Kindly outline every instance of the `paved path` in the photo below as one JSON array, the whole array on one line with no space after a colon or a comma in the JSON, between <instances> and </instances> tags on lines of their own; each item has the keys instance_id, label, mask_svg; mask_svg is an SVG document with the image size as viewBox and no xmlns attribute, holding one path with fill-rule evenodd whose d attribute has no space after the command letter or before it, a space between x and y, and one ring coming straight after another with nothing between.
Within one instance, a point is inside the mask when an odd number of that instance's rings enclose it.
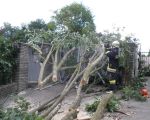
<instances>
[{"instance_id":1,"label":"paved path","mask_svg":"<svg viewBox=\"0 0 150 120\"><path fill-rule=\"evenodd\" d=\"M150 98L147 98L149 99L145 102L138 102L133 100L127 101L121 101L123 108L124 106L123 110L124 112L129 114L130 115L126 115L119 113L112 113L114 114L108 113L106 114L103 120L150 120ZM54 97L58 95L62 90L64 86L64 84L59 84L54 86L53 86L43 90L40 90L28 89L20 94L22 95L20 96L24 96L31 104L31 106L35 106L34 107L43 102L49 100L49 99ZM67 111L67 107L70 105L76 94L75 90L74 92L73 90L71 93L66 99L63 103L64 104L65 104L65 107L60 110L64 110L66 109ZM5 101L4 107L7 107L13 105L12 100L10 97L6 102ZM148 78L147 85L148 86L146 86L150 94L150 78ZM90 102L90 100L91 98L86 98L85 101ZM56 120L60 120L57 116ZM92 97L92 100L93 100L94 97ZM83 103L85 104L84 101ZM85 108L84 106L83 108Z\"/></svg>"},{"instance_id":2,"label":"paved path","mask_svg":"<svg viewBox=\"0 0 150 120\"><path fill-rule=\"evenodd\" d=\"M26 90L19 93L20 94L18 95L23 97L30 103L31 107L35 107L44 102L48 101L48 100L53 98L59 94L60 94L60 93L63 89L64 88L64 84L59 84L52 86L42 90L35 90L34 88L30 88ZM4 108L13 106L15 105L14 102L14 97L8 97L10 98L6 99L7 100L2 102L4 102L3 106Z\"/></svg>"},{"instance_id":3,"label":"paved path","mask_svg":"<svg viewBox=\"0 0 150 120\"><path fill-rule=\"evenodd\" d=\"M150 120L150 98L147 98L149 99L145 102L141 102L133 101L132 100L124 102L125 105L128 106L129 112L130 110L132 114L129 116L123 117L123 119L121 120ZM150 95L150 76L148 79L146 88L148 89Z\"/></svg>"},{"instance_id":4,"label":"paved path","mask_svg":"<svg viewBox=\"0 0 150 120\"><path fill-rule=\"evenodd\" d=\"M115 113L117 112L111 113L107 113L103 116L106 116L102 119L105 120L150 120L150 98L147 98L149 99L145 102L140 102L133 100L126 101L122 100L120 101L121 103L121 111L123 111L123 112L128 114L129 115L125 115L121 113ZM150 78L148 78L147 85L146 87L149 91L150 93Z\"/></svg>"},{"instance_id":5,"label":"paved path","mask_svg":"<svg viewBox=\"0 0 150 120\"><path fill-rule=\"evenodd\" d=\"M149 99L145 102L141 102L133 100L126 101L122 100L120 101L121 103L121 110L119 111L123 111L123 112L128 114L129 115L125 115L121 113L107 113L103 116L106 116L101 120L150 120L150 98L147 98ZM150 94L150 78L149 76L147 83L146 81L147 85L146 87L149 91Z\"/></svg>"}]
</instances>

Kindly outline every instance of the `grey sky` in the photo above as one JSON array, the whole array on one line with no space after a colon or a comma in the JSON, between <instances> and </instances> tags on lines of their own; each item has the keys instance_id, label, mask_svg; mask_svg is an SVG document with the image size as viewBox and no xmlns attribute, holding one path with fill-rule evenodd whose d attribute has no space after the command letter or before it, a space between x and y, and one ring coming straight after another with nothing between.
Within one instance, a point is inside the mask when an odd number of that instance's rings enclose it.
<instances>
[{"instance_id":1,"label":"grey sky","mask_svg":"<svg viewBox=\"0 0 150 120\"><path fill-rule=\"evenodd\" d=\"M131 32L136 35L135 36L139 38L142 44L142 50L144 51L148 51L150 47L149 41L150 39L149 31L150 25L150 13L149 0L0 0L0 26L2 26L4 22L8 22L12 24L14 26L19 26L23 23L28 23L32 20L34 20L38 18L42 18L43 19L47 22L49 21L51 16L53 13L53 11L62 8L62 7L75 1L81 3L82 3L90 9L95 17L94 16L95 25L96 23L97 32L99 32L107 29L110 30L113 28L111 27L115 25L118 27L126 27L125 32L125 33L130 34Z\"/></svg>"}]
</instances>

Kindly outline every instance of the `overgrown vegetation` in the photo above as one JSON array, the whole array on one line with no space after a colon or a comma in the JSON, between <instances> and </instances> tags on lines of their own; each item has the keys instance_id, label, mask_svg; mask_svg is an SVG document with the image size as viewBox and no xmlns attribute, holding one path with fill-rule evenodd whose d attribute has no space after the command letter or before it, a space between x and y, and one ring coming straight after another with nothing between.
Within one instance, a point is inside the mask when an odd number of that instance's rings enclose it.
<instances>
[{"instance_id":1,"label":"overgrown vegetation","mask_svg":"<svg viewBox=\"0 0 150 120\"><path fill-rule=\"evenodd\" d=\"M107 105L107 107L106 107L109 112L114 112L119 109L119 105L120 105L119 101L114 95L110 100Z\"/></svg>"},{"instance_id":2,"label":"overgrown vegetation","mask_svg":"<svg viewBox=\"0 0 150 120\"><path fill-rule=\"evenodd\" d=\"M3 85L13 82L13 74L16 64L16 59L15 61L16 54L16 50L18 49L15 49L11 41L9 40L8 40L2 36L0 36L0 85Z\"/></svg>"},{"instance_id":3,"label":"overgrown vegetation","mask_svg":"<svg viewBox=\"0 0 150 120\"><path fill-rule=\"evenodd\" d=\"M130 86L127 86L122 89L123 94L122 98L126 100L135 99L133 100L140 101L145 101L148 99L140 94L140 89L135 88ZM140 84L136 85L139 86L139 85ZM136 87L136 86L135 85L135 87Z\"/></svg>"},{"instance_id":4,"label":"overgrown vegetation","mask_svg":"<svg viewBox=\"0 0 150 120\"><path fill-rule=\"evenodd\" d=\"M0 109L0 120L45 120L43 119L34 113L31 114L27 112L29 105L29 103L22 97L17 97L15 101L16 105L15 107L11 108L7 108L6 110L2 109Z\"/></svg>"},{"instance_id":5,"label":"overgrown vegetation","mask_svg":"<svg viewBox=\"0 0 150 120\"><path fill-rule=\"evenodd\" d=\"M85 110L89 112L95 112L100 101L99 97L98 99L97 97L96 99L93 103L89 104L86 104Z\"/></svg>"},{"instance_id":6,"label":"overgrown vegetation","mask_svg":"<svg viewBox=\"0 0 150 120\"><path fill-rule=\"evenodd\" d=\"M114 95L109 101L107 104L106 108L108 112L114 112L119 109L119 105L120 105L119 101ZM99 102L101 102L101 99L96 98L96 99L93 103L89 104L86 104L85 110L89 112L95 112L98 106Z\"/></svg>"},{"instance_id":7,"label":"overgrown vegetation","mask_svg":"<svg viewBox=\"0 0 150 120\"><path fill-rule=\"evenodd\" d=\"M142 68L141 72L142 72L144 76L150 76L150 64L149 66Z\"/></svg>"}]
</instances>

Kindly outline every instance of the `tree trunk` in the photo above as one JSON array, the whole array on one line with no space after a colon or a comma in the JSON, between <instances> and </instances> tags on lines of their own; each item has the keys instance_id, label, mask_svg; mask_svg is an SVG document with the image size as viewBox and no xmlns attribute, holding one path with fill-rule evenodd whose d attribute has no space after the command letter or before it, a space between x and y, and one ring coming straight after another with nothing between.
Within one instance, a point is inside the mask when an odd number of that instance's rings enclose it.
<instances>
[{"instance_id":1,"label":"tree trunk","mask_svg":"<svg viewBox=\"0 0 150 120\"><path fill-rule=\"evenodd\" d=\"M49 100L40 105L36 108L29 110L29 113L35 113L36 111L40 111L42 109L50 103L55 101L60 95L58 95L52 99Z\"/></svg>"},{"instance_id":2,"label":"tree trunk","mask_svg":"<svg viewBox=\"0 0 150 120\"><path fill-rule=\"evenodd\" d=\"M71 82L69 80L70 84L69 85L67 84L68 87L65 87L60 96L50 108L47 109L49 110L47 110L42 114L41 115L42 117L46 117L49 113L50 114L51 111L63 100L66 95L70 90L77 79L82 75L84 71L83 71L78 74L76 74L76 75ZM74 77L74 74L73 75ZM71 76L71 78L72 78L72 77Z\"/></svg>"},{"instance_id":3,"label":"tree trunk","mask_svg":"<svg viewBox=\"0 0 150 120\"><path fill-rule=\"evenodd\" d=\"M107 104L112 97L113 95L113 93L109 93L109 94L104 95L101 99L97 108L96 113L95 111L94 115L91 120L101 120L103 116L104 112L105 109Z\"/></svg>"},{"instance_id":4,"label":"tree trunk","mask_svg":"<svg viewBox=\"0 0 150 120\"><path fill-rule=\"evenodd\" d=\"M53 48L52 46L47 56L46 57L46 58L42 64L41 63L41 67L38 79L38 86L41 87L44 73L45 69L45 67L52 53L53 49Z\"/></svg>"},{"instance_id":5,"label":"tree trunk","mask_svg":"<svg viewBox=\"0 0 150 120\"><path fill-rule=\"evenodd\" d=\"M62 120L73 120L78 117L77 116L78 111L76 110L71 110L68 114L61 119Z\"/></svg>"},{"instance_id":6,"label":"tree trunk","mask_svg":"<svg viewBox=\"0 0 150 120\"><path fill-rule=\"evenodd\" d=\"M77 95L74 101L71 106L70 105L69 111L62 120L68 120L70 116L71 113L76 112L76 110L80 105L80 104L82 97L81 93L83 86L87 84L89 79L89 77L94 68L100 61L103 57L104 55L104 51L100 56L96 56L98 57L94 60L92 61L89 62L91 63L88 63L87 68L86 66L85 71L81 80L79 86L77 90Z\"/></svg>"},{"instance_id":7,"label":"tree trunk","mask_svg":"<svg viewBox=\"0 0 150 120\"><path fill-rule=\"evenodd\" d=\"M53 81L57 81L58 79L58 66L57 68L58 60L58 56L59 48L58 48L55 53L55 56L53 66L53 73L52 71L53 75L52 73L52 79Z\"/></svg>"},{"instance_id":8,"label":"tree trunk","mask_svg":"<svg viewBox=\"0 0 150 120\"><path fill-rule=\"evenodd\" d=\"M61 105L58 105L49 115L44 119L46 120L50 120L54 117L55 113L56 115L57 113L61 107Z\"/></svg>"}]
</instances>

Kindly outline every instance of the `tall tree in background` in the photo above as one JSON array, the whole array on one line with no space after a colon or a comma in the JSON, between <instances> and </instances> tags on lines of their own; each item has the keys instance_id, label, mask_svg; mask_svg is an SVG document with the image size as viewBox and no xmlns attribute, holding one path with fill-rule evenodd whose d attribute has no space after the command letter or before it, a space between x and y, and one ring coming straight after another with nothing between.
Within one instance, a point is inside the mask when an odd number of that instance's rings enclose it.
<instances>
[{"instance_id":1,"label":"tall tree in background","mask_svg":"<svg viewBox=\"0 0 150 120\"><path fill-rule=\"evenodd\" d=\"M30 30L34 30L45 29L46 31L47 27L47 26L44 20L40 19L36 19L35 21L31 21L28 25L28 29Z\"/></svg>"},{"instance_id":2,"label":"tall tree in background","mask_svg":"<svg viewBox=\"0 0 150 120\"><path fill-rule=\"evenodd\" d=\"M91 11L87 8L81 4L75 3L70 4L72 5L66 6L63 8L55 12L56 15L54 16L53 17L55 21L58 26L59 30L69 30L71 32L79 32L81 34L86 34L90 31L95 31L95 25L93 21L93 17Z\"/></svg>"}]
</instances>

